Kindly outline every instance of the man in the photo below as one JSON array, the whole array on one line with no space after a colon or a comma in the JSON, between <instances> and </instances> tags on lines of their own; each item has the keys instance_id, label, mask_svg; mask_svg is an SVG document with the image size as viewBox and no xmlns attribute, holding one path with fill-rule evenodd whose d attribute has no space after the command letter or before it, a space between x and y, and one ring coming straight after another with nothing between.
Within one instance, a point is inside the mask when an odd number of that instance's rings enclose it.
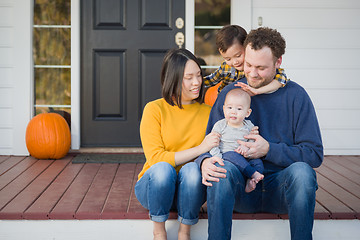
<instances>
[{"instance_id":1,"label":"man","mask_svg":"<svg viewBox=\"0 0 360 240\"><path fill-rule=\"evenodd\" d=\"M201 167L203 182L207 187L208 228L209 238L218 240L231 238L232 215L233 211L246 213L267 212L282 214L289 213L291 240L305 240L312 239L312 232L314 216L315 194L317 187L315 168L321 165L323 158L323 149L320 131L315 111L312 102L304 89L294 82L290 81L286 86L272 93L253 96L251 106L253 111L249 118L255 125L259 126L260 135L248 135L247 137L255 142L239 142L250 149L243 156L250 159L261 158L264 164L264 180L257 185L255 190L250 193L245 193L246 179L234 164L212 156L206 153L200 156L196 161ZM250 32L244 44L245 50L245 77L237 82L229 85L220 93L212 109L206 132L210 132L215 122L224 117L222 109L227 92L236 87L240 86L240 81L248 84L252 88L256 89L268 84L273 80L276 73L276 68L280 67L286 44L282 36L275 30L268 28L259 28Z\"/></svg>"}]
</instances>

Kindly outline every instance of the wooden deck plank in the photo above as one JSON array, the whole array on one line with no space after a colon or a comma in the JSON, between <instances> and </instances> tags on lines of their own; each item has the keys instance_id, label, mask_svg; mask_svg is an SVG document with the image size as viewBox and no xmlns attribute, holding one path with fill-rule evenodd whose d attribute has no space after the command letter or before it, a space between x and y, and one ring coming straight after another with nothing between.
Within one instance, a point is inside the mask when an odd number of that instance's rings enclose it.
<instances>
[{"instance_id":1,"label":"wooden deck plank","mask_svg":"<svg viewBox=\"0 0 360 240\"><path fill-rule=\"evenodd\" d=\"M317 219L329 219L331 215L332 214L317 201L319 200L316 200L316 202L314 212L314 218Z\"/></svg>"},{"instance_id":2,"label":"wooden deck plank","mask_svg":"<svg viewBox=\"0 0 360 240\"><path fill-rule=\"evenodd\" d=\"M7 205L0 212L0 217L8 219L17 219L22 218L23 213L41 194L45 190L64 168L68 165L70 161L69 157L61 160L55 161L43 172L32 182L20 193ZM38 160L41 161L49 161L47 160Z\"/></svg>"},{"instance_id":3,"label":"wooden deck plank","mask_svg":"<svg viewBox=\"0 0 360 240\"><path fill-rule=\"evenodd\" d=\"M88 190L93 180L101 165L97 163L95 164L85 164L85 165L67 190L52 211L50 212L49 217L51 219L74 219L76 212Z\"/></svg>"},{"instance_id":4,"label":"wooden deck plank","mask_svg":"<svg viewBox=\"0 0 360 240\"><path fill-rule=\"evenodd\" d=\"M344 156L344 157L355 164L358 164L356 165L360 166L360 156Z\"/></svg>"},{"instance_id":5,"label":"wooden deck plank","mask_svg":"<svg viewBox=\"0 0 360 240\"><path fill-rule=\"evenodd\" d=\"M334 161L332 161L328 160L324 162L324 164L320 167L326 167L339 174L345 177L354 184L359 185L360 187L360 182L356 181L351 177L348 176L354 176L354 173L357 179L359 176L359 174L357 174L353 171L341 165Z\"/></svg>"},{"instance_id":6,"label":"wooden deck plank","mask_svg":"<svg viewBox=\"0 0 360 240\"><path fill-rule=\"evenodd\" d=\"M7 172L8 171L13 167L15 166L20 162L26 158L24 157L12 156L1 162L0 167L0 176Z\"/></svg>"},{"instance_id":7,"label":"wooden deck plank","mask_svg":"<svg viewBox=\"0 0 360 240\"><path fill-rule=\"evenodd\" d=\"M327 192L321 187L320 186L316 193L316 198L319 203L323 206L331 213L330 217L334 219L352 219L356 218L356 213L341 202L333 196Z\"/></svg>"},{"instance_id":8,"label":"wooden deck plank","mask_svg":"<svg viewBox=\"0 0 360 240\"><path fill-rule=\"evenodd\" d=\"M141 171L143 166L143 164L137 164L134 176L133 177L132 188L131 195L130 193L129 205L125 215L125 218L130 219L148 219L149 217L148 210L143 207L136 198L134 188L136 183L138 179L138 175ZM174 217L172 216L171 216L172 218Z\"/></svg>"},{"instance_id":9,"label":"wooden deck plank","mask_svg":"<svg viewBox=\"0 0 360 240\"><path fill-rule=\"evenodd\" d=\"M20 157L0 156L0 169L4 169L0 179L0 219L103 219L149 219L148 210L142 207L135 197L134 188L137 181L137 175L141 171L143 164L114 164L116 169L107 164L69 164L60 170L54 166L61 165L61 160L52 161L44 160L37 160L31 157ZM358 171L360 164L360 156L326 156L321 167L316 169L318 177L319 189L317 193L315 209L315 219L360 219L360 175ZM248 214L234 213L234 219L287 219L288 215L268 214ZM201 211L200 218L207 218L206 205ZM177 219L177 212L171 212L169 219ZM69 155L66 159L70 160L75 155Z\"/></svg>"},{"instance_id":10,"label":"wooden deck plank","mask_svg":"<svg viewBox=\"0 0 360 240\"><path fill-rule=\"evenodd\" d=\"M354 175L349 176L345 176L341 175L333 170L324 165L317 170L321 175L325 177L329 180L341 187L350 193L354 195L359 198L359 202L360 200L360 185L355 184L351 181L349 180L351 179L356 182L360 183L360 175L352 174Z\"/></svg>"},{"instance_id":11,"label":"wooden deck plank","mask_svg":"<svg viewBox=\"0 0 360 240\"><path fill-rule=\"evenodd\" d=\"M69 164L42 194L24 213L23 216L24 219L31 219L40 220L49 219L49 214L69 187L82 168L83 168L84 164Z\"/></svg>"},{"instance_id":12,"label":"wooden deck plank","mask_svg":"<svg viewBox=\"0 0 360 240\"><path fill-rule=\"evenodd\" d=\"M51 160L47 161L37 161L29 168L19 176L0 191L0 209L2 209L17 195L22 191L48 167L53 161L54 160Z\"/></svg>"},{"instance_id":13,"label":"wooden deck plank","mask_svg":"<svg viewBox=\"0 0 360 240\"><path fill-rule=\"evenodd\" d=\"M4 172L0 177L0 190L6 186L8 184L15 179L27 169L37 162L37 159L33 158L34 157L21 158L17 157L12 163L16 164L14 165L10 164L6 164L4 167ZM17 164L17 161L21 161ZM16 167L12 167L15 166L16 165Z\"/></svg>"},{"instance_id":14,"label":"wooden deck plank","mask_svg":"<svg viewBox=\"0 0 360 240\"><path fill-rule=\"evenodd\" d=\"M106 199L118 168L119 164L102 164L91 185L85 197L75 215L75 219L100 219L101 213Z\"/></svg>"},{"instance_id":15,"label":"wooden deck plank","mask_svg":"<svg viewBox=\"0 0 360 240\"><path fill-rule=\"evenodd\" d=\"M332 156L330 156L326 158L326 161L333 164L336 163L348 169L356 174L360 174L360 166L352 161L350 161L348 157L341 157L343 158Z\"/></svg>"},{"instance_id":16,"label":"wooden deck plank","mask_svg":"<svg viewBox=\"0 0 360 240\"><path fill-rule=\"evenodd\" d=\"M360 199L351 193L348 192L331 181L320 174L318 175L318 179L319 185L320 185L325 187L327 192L329 193L355 212L360 212Z\"/></svg>"},{"instance_id":17,"label":"wooden deck plank","mask_svg":"<svg viewBox=\"0 0 360 240\"><path fill-rule=\"evenodd\" d=\"M0 158L0 164L1 164L6 161L6 160L10 158L10 156L5 156L1 155ZM23 156L23 158L24 158L24 157Z\"/></svg>"},{"instance_id":18,"label":"wooden deck plank","mask_svg":"<svg viewBox=\"0 0 360 240\"><path fill-rule=\"evenodd\" d=\"M127 210L129 203L129 197L131 193L133 181L133 177L135 174L136 164L120 164L112 185L107 199L104 206L101 216L102 219L121 219L125 218L125 214Z\"/></svg>"}]
</instances>

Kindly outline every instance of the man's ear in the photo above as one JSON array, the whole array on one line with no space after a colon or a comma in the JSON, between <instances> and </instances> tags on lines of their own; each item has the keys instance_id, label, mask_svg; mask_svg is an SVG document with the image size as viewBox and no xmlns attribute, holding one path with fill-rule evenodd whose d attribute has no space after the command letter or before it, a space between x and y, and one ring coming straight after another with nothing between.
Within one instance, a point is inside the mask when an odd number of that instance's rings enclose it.
<instances>
[{"instance_id":1,"label":"man's ear","mask_svg":"<svg viewBox=\"0 0 360 240\"><path fill-rule=\"evenodd\" d=\"M282 56L276 60L275 65L276 68L280 68L282 61Z\"/></svg>"}]
</instances>

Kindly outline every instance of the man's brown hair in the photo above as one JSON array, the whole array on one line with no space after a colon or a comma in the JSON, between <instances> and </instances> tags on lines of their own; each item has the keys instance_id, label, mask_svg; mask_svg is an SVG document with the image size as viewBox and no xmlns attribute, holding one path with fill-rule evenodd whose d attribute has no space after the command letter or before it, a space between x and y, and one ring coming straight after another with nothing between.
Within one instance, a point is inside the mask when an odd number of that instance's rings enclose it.
<instances>
[{"instance_id":1,"label":"man's brown hair","mask_svg":"<svg viewBox=\"0 0 360 240\"><path fill-rule=\"evenodd\" d=\"M250 44L251 48L255 50L259 50L266 46L270 48L275 59L275 60L281 57L285 52L286 44L285 40L277 30L265 27L262 27L257 29L251 30L246 39L244 43L244 47L246 48L246 46Z\"/></svg>"}]
</instances>

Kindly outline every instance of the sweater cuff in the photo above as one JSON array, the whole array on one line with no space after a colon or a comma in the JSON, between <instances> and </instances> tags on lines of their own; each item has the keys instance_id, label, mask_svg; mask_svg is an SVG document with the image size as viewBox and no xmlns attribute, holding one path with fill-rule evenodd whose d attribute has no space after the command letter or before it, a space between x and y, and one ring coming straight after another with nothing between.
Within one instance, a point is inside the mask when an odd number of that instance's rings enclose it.
<instances>
[{"instance_id":1,"label":"sweater cuff","mask_svg":"<svg viewBox=\"0 0 360 240\"><path fill-rule=\"evenodd\" d=\"M197 163L201 171L201 169L202 161L207 158L213 157L212 156L211 154L207 152L208 153L204 153L201 155L196 159L195 158L195 163Z\"/></svg>"},{"instance_id":2,"label":"sweater cuff","mask_svg":"<svg viewBox=\"0 0 360 240\"><path fill-rule=\"evenodd\" d=\"M275 155L276 157L276 152L279 152L277 146L279 145L274 143L269 142L269 150L267 154L264 158L266 160L271 162L272 157L273 159L272 155L273 156Z\"/></svg>"}]
</instances>

